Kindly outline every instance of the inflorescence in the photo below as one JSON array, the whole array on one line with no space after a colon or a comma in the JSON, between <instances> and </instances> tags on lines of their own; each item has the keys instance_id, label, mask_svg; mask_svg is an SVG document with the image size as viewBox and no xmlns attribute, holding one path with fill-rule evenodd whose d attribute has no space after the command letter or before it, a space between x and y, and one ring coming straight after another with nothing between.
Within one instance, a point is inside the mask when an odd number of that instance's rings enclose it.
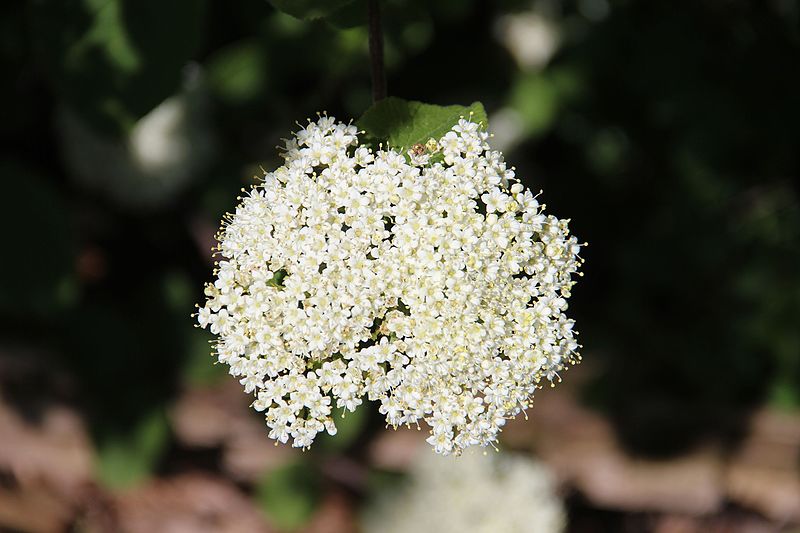
<instances>
[{"instance_id":1,"label":"inflorescence","mask_svg":"<svg viewBox=\"0 0 800 533\"><path fill-rule=\"evenodd\" d=\"M402 153L392 149L372 149L359 143L357 128L323 115L286 141L283 165L250 190L220 232L216 280L205 287L207 299L197 316L199 324L217 335L217 357L255 398L254 408L265 413L270 438L306 449L321 430L335 435L334 406L353 412L365 399L378 402L389 426L428 423L431 433L428 441L439 454L457 453L471 445L492 445L505 422L527 408L542 380L553 381L564 367L579 360L572 320L564 315L575 275L581 263L578 240L568 232L568 221L544 214L544 205L516 179L514 170L506 166L501 153L488 148L488 135L478 124L463 119L445 135Z\"/></svg>"}]
</instances>

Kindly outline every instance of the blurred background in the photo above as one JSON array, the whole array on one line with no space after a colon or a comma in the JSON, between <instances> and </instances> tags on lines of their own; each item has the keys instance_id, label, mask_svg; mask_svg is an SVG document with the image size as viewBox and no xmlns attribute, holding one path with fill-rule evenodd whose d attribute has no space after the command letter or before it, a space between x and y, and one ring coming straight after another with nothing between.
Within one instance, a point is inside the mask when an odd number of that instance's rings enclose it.
<instances>
[{"instance_id":1,"label":"blurred background","mask_svg":"<svg viewBox=\"0 0 800 533\"><path fill-rule=\"evenodd\" d=\"M389 94L439 104L484 102L496 145L557 217L571 217L573 233L590 243L570 310L581 332L584 362L566 373L559 387L540 391L527 420L513 421L504 434L501 454L453 469L419 446L425 432L386 430L372 405L344 419L339 434L304 453L274 444L240 387L210 356L209 338L189 317L212 270L210 251L219 220L263 166L277 166L276 144L306 118L323 109L341 119L357 118L371 103L363 1L327 21L304 22L276 11L265 0L9 0L0 4L0 98L4 109L0 123L0 214L4 227L0 282L0 532L218 531L335 533L444 530L458 518L471 517L462 531L756 532L800 531L800 7L794 0L524 0L387 0L383 2ZM469 496L476 486L490 494L514 494L513 506Z\"/></svg>"}]
</instances>

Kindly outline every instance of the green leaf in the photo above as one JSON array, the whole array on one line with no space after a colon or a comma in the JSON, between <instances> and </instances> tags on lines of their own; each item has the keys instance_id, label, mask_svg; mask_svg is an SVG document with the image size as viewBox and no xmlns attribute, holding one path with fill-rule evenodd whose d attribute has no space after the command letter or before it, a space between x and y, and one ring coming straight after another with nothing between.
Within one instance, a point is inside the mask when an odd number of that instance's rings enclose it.
<instances>
[{"instance_id":1,"label":"green leaf","mask_svg":"<svg viewBox=\"0 0 800 533\"><path fill-rule=\"evenodd\" d=\"M280 269L276 271L271 279L267 281L267 285L274 287L283 288L283 281L288 274L285 269Z\"/></svg>"},{"instance_id":2,"label":"green leaf","mask_svg":"<svg viewBox=\"0 0 800 533\"><path fill-rule=\"evenodd\" d=\"M165 448L169 435L168 423L165 415L162 411L157 410L139 421L131 431L124 434L115 434L102 439L99 448L97 459L97 466L100 480L105 485L111 488L124 488L129 487L146 478L152 471Z\"/></svg>"},{"instance_id":3,"label":"green leaf","mask_svg":"<svg viewBox=\"0 0 800 533\"><path fill-rule=\"evenodd\" d=\"M304 525L312 516L318 505L321 491L320 482L320 474L310 463L301 460L287 464L269 472L257 487L256 498L276 526L283 530L292 530Z\"/></svg>"},{"instance_id":4,"label":"green leaf","mask_svg":"<svg viewBox=\"0 0 800 533\"><path fill-rule=\"evenodd\" d=\"M345 450L355 442L365 428L368 416L368 408L362 405L352 412L348 411L343 408L334 409L332 416L338 432L332 436L324 432L318 435L315 445L328 452L340 452Z\"/></svg>"},{"instance_id":5,"label":"green leaf","mask_svg":"<svg viewBox=\"0 0 800 533\"><path fill-rule=\"evenodd\" d=\"M475 102L469 106L452 105L448 106L440 106L405 100L394 97L389 97L373 105L357 122L357 126L365 131L368 136L378 141L385 141L392 148L404 151L418 143L424 144L431 138L438 139L448 132L462 117L485 125L489 124L481 102Z\"/></svg>"},{"instance_id":6,"label":"green leaf","mask_svg":"<svg viewBox=\"0 0 800 533\"><path fill-rule=\"evenodd\" d=\"M352 2L354 0L268 0L275 8L292 16L304 20L314 20L326 17L343 7Z\"/></svg>"}]
</instances>

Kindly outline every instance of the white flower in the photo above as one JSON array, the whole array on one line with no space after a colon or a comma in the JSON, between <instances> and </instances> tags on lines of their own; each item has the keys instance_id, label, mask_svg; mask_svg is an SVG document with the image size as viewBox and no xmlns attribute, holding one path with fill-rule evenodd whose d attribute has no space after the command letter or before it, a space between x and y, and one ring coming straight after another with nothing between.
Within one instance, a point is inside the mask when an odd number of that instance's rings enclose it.
<instances>
[{"instance_id":1,"label":"white flower","mask_svg":"<svg viewBox=\"0 0 800 533\"><path fill-rule=\"evenodd\" d=\"M566 221L544 214L544 207L515 178L499 153L488 149L488 135L478 125L462 119L445 137L415 147L410 154L372 149L359 145L356 128L325 116L310 123L286 143L283 166L264 176L264 182L252 189L220 231L216 279L206 287L207 302L198 312L198 323L218 336L217 356L255 397L254 408L264 411L271 438L300 447L310 446L319 431L336 432L332 407L355 410L365 397L378 402L390 425L427 423L431 429L430 442L439 454L460 453L464 447L492 445L504 423L530 405L532 395L543 379L553 380L561 369L578 359L573 322L564 315L574 276L581 263L578 240L569 234Z\"/></svg>"},{"instance_id":2,"label":"white flower","mask_svg":"<svg viewBox=\"0 0 800 533\"><path fill-rule=\"evenodd\" d=\"M558 533L565 528L566 518L562 502L554 493L553 483L546 468L528 457L516 455L485 455L467 451L460 457L443 457L427 454L414 464L407 484L399 489L385 491L367 508L362 520L363 532L368 533L489 533L507 532L528 533Z\"/></svg>"},{"instance_id":3,"label":"white flower","mask_svg":"<svg viewBox=\"0 0 800 533\"><path fill-rule=\"evenodd\" d=\"M213 134L210 111L203 87L203 73L198 65L191 64L186 67L181 90L156 106L134 124L124 138L104 135L97 131L77 113L65 107L59 109L56 116L56 129L67 167L74 179L83 186L106 195L119 204L134 207L157 207L169 202L191 182L199 177L217 149L217 143Z\"/></svg>"}]
</instances>

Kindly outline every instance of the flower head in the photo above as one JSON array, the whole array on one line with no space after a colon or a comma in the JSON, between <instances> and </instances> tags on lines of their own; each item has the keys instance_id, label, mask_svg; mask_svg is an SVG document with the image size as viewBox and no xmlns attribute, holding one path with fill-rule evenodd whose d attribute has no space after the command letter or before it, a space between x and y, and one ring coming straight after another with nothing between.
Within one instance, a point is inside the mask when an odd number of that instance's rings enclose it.
<instances>
[{"instance_id":1,"label":"flower head","mask_svg":"<svg viewBox=\"0 0 800 533\"><path fill-rule=\"evenodd\" d=\"M488 148L488 134L476 124L463 119L442 138L403 153L393 150L374 150L359 144L357 128L324 116L297 132L283 151L285 162L248 193L219 234L217 279L206 287L207 300L198 313L199 324L217 335L217 356L255 397L254 407L264 411L271 438L306 448L320 431L335 432L334 407L352 411L366 399L377 402L390 425L427 423L431 430L429 441L440 454L458 453L467 446L492 444L504 422L528 406L535 389L578 357L573 323L564 313L580 260L578 240L569 234L566 221L544 213L544 206L518 182L500 153Z\"/></svg>"},{"instance_id":2,"label":"flower head","mask_svg":"<svg viewBox=\"0 0 800 533\"><path fill-rule=\"evenodd\" d=\"M530 457L514 454L485 456L469 450L460 457L443 457L427 454L414 462L406 484L381 491L376 499L368 505L362 519L364 533L488 533L509 532L532 533L557 533L565 529L566 515L563 504L555 491L555 483L547 468Z\"/></svg>"}]
</instances>

